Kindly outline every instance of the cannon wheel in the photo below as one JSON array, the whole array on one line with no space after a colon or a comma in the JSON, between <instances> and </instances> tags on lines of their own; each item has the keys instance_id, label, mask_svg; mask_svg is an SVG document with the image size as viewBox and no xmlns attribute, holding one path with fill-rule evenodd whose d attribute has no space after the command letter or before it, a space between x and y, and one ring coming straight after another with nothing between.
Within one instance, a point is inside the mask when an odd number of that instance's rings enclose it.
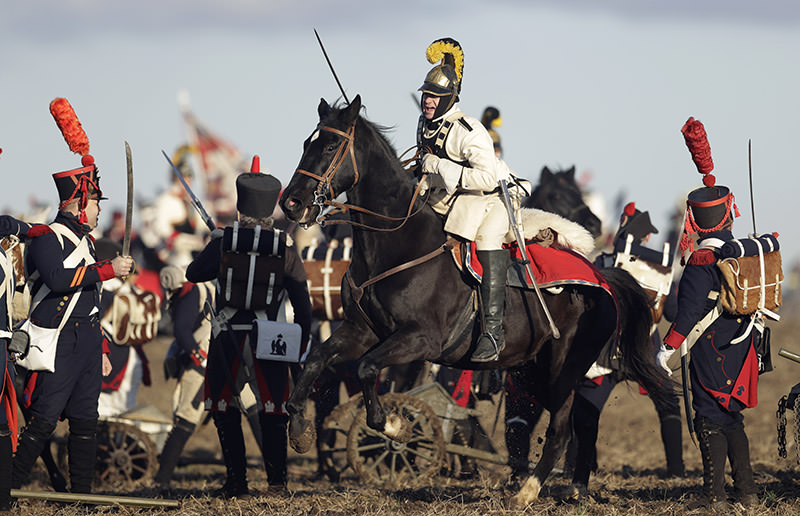
<instances>
[{"instance_id":1,"label":"cannon wheel","mask_svg":"<svg viewBox=\"0 0 800 516\"><path fill-rule=\"evenodd\" d=\"M348 435L347 444L347 455L349 463L361 479L372 484L394 487L402 487L415 484L437 475L442 466L446 451L441 424L433 409L423 401L413 396L401 393L390 393L380 397L386 411L400 414L407 419L412 426L411 439L406 443L395 442L385 435L366 426L366 414L362 411L356 418Z\"/></svg>"},{"instance_id":2,"label":"cannon wheel","mask_svg":"<svg viewBox=\"0 0 800 516\"><path fill-rule=\"evenodd\" d=\"M157 469L157 454L155 445L146 433L135 426L129 424L116 422L101 422L98 430L97 462L96 467L95 482L102 484L115 481L130 483L149 480L153 478Z\"/></svg>"},{"instance_id":3,"label":"cannon wheel","mask_svg":"<svg viewBox=\"0 0 800 516\"><path fill-rule=\"evenodd\" d=\"M363 397L359 394L342 404L335 407L323 422L322 429L318 438L320 442L320 453L319 460L323 470L330 481L337 482L349 466L347 454L347 440L350 430L360 411L363 411Z\"/></svg>"}]
</instances>

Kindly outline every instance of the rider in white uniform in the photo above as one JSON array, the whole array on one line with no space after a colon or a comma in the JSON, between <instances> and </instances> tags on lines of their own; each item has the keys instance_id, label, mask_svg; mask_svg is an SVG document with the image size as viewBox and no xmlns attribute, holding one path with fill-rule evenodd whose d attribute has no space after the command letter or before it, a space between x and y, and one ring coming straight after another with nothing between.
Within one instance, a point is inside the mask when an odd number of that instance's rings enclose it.
<instances>
[{"instance_id":1,"label":"rider in white uniform","mask_svg":"<svg viewBox=\"0 0 800 516\"><path fill-rule=\"evenodd\" d=\"M428 152L422 158L422 171L429 174L433 191L440 190L441 198L434 208L446 216L445 231L476 243L478 258L483 268L481 287L484 330L470 360L477 362L493 361L505 346L502 322L505 299L505 283L508 253L502 246L509 231L509 220L499 185L501 179L509 180L510 172L505 163L497 158L491 136L479 120L462 113L456 104L459 99L463 66L463 52L458 42L449 38L435 40L426 50L430 63L442 62L429 71L422 86L421 114L418 129L417 144Z\"/></svg>"}]
</instances>

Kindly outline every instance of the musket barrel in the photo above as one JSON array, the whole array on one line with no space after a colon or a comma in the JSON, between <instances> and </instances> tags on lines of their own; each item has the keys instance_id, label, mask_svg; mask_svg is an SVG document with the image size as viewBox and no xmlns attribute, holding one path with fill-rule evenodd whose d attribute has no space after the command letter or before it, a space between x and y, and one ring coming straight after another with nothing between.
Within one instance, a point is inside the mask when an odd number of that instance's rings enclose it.
<instances>
[{"instance_id":1,"label":"musket barrel","mask_svg":"<svg viewBox=\"0 0 800 516\"><path fill-rule=\"evenodd\" d=\"M136 507L148 507L179 508L181 504L178 500L135 497L111 495L104 495L85 493L67 493L43 491L29 491L25 490L11 489L11 497L20 498L36 499L47 501L73 503L80 503L96 505L105 505L109 506L120 505Z\"/></svg>"},{"instance_id":2,"label":"musket barrel","mask_svg":"<svg viewBox=\"0 0 800 516\"><path fill-rule=\"evenodd\" d=\"M781 348L778 354L783 357L798 363L800 363L800 354L795 353L787 350L783 348Z\"/></svg>"}]
</instances>

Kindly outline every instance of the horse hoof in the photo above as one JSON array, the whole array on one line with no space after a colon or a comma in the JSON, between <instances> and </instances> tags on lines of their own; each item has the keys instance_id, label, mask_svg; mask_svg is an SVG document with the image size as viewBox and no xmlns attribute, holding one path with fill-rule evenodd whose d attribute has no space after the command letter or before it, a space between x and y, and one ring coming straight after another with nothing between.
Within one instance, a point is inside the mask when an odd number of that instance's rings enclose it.
<instances>
[{"instance_id":1,"label":"horse hoof","mask_svg":"<svg viewBox=\"0 0 800 516\"><path fill-rule=\"evenodd\" d=\"M520 508L526 507L537 500L541 489L541 485L536 477L531 476L525 483L519 493L511 498L511 503L513 507Z\"/></svg>"},{"instance_id":2,"label":"horse hoof","mask_svg":"<svg viewBox=\"0 0 800 516\"><path fill-rule=\"evenodd\" d=\"M316 442L316 431L313 424L309 421L304 419L292 419L290 424L289 439L291 447L299 454L304 454L308 452Z\"/></svg>"},{"instance_id":3,"label":"horse hoof","mask_svg":"<svg viewBox=\"0 0 800 516\"><path fill-rule=\"evenodd\" d=\"M405 443L411 440L412 434L412 427L408 420L400 415L395 413L387 415L383 433L394 441L396 442Z\"/></svg>"},{"instance_id":4,"label":"horse hoof","mask_svg":"<svg viewBox=\"0 0 800 516\"><path fill-rule=\"evenodd\" d=\"M562 501L581 501L586 499L589 497L588 488L585 484L579 483L572 483L568 485L558 488L554 488L551 492L554 498L556 498Z\"/></svg>"}]
</instances>

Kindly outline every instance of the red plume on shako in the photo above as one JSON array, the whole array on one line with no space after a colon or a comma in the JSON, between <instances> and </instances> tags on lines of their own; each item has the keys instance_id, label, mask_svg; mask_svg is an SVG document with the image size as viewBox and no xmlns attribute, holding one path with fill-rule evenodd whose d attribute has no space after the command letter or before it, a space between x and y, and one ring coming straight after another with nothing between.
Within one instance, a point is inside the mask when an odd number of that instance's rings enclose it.
<instances>
[{"instance_id":1,"label":"red plume on shako","mask_svg":"<svg viewBox=\"0 0 800 516\"><path fill-rule=\"evenodd\" d=\"M81 167L52 174L59 196L59 209L62 209L74 200L78 199L79 215L79 222L83 223L87 221L85 210L89 199L102 199L102 193L99 187L99 174L93 158L89 153L89 140L78 118L69 102L64 98L56 98L50 104L50 111L70 150L75 153L81 155Z\"/></svg>"},{"instance_id":2,"label":"red plume on shako","mask_svg":"<svg viewBox=\"0 0 800 516\"><path fill-rule=\"evenodd\" d=\"M704 126L700 121L690 116L681 130L690 153L698 171L703 175L703 187L696 189L688 194L686 220L679 246L682 253L681 263L685 263L684 256L686 249L693 251L693 243L690 235L708 233L722 229L730 219L732 206L736 218L740 215L733 196L728 187L716 184L716 178L710 172L715 168L711 157L710 146Z\"/></svg>"}]
</instances>

